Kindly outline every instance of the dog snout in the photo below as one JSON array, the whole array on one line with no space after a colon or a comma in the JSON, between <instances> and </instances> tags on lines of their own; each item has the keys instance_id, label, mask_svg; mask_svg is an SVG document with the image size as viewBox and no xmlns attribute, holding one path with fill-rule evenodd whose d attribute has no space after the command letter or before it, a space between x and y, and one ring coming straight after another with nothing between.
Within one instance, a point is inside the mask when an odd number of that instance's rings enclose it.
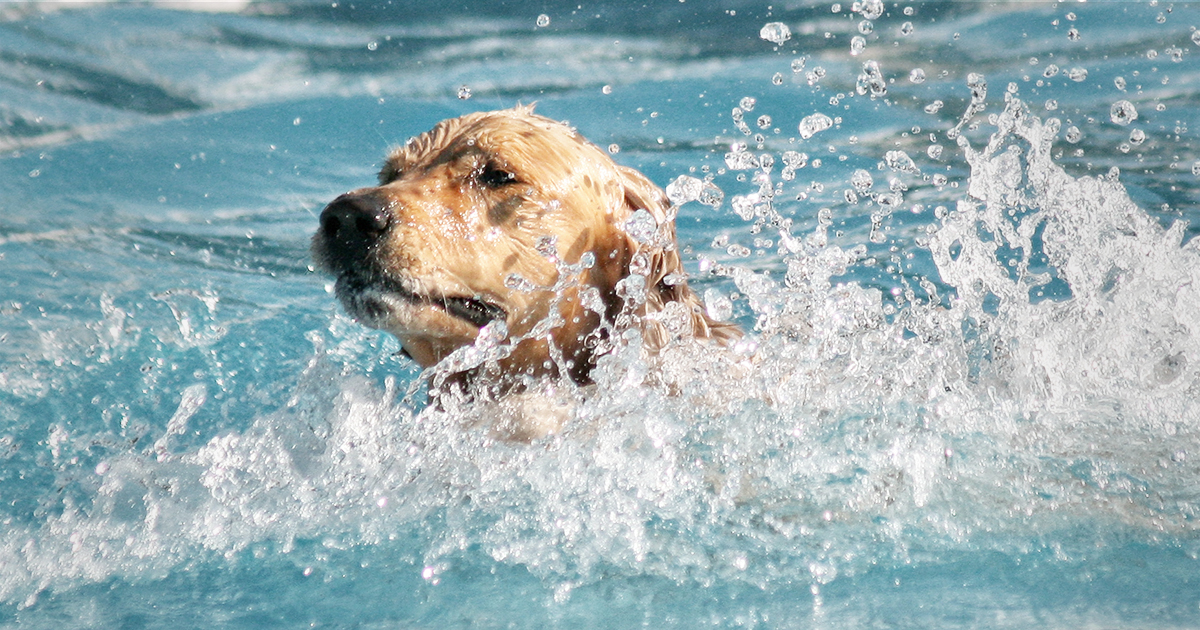
<instances>
[{"instance_id":1,"label":"dog snout","mask_svg":"<svg viewBox=\"0 0 1200 630\"><path fill-rule=\"evenodd\" d=\"M371 240L376 239L386 232L390 224L390 215L382 202L373 196L348 193L337 198L324 209L320 217L321 226L326 238L334 240Z\"/></svg>"},{"instance_id":2,"label":"dog snout","mask_svg":"<svg viewBox=\"0 0 1200 630\"><path fill-rule=\"evenodd\" d=\"M347 193L337 198L324 209L320 216L320 227L329 261L336 267L347 268L361 262L389 230L392 219L385 202L374 195L358 193Z\"/></svg>"}]
</instances>

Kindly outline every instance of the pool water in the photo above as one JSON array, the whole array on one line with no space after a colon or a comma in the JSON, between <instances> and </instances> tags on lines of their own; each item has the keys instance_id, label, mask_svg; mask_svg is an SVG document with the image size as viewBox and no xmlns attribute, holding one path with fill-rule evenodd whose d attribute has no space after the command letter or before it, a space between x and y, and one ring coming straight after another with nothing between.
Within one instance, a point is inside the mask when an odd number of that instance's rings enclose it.
<instances>
[{"instance_id":1,"label":"pool water","mask_svg":"<svg viewBox=\"0 0 1200 630\"><path fill-rule=\"evenodd\" d=\"M1093 3L663 2L637 6L613 0L513 6L401 2L11 3L0 9L0 627L757 628L1200 628L1200 191L1200 5L1184 2ZM448 116L533 102L675 194L684 261L710 312L735 319L747 330L753 370L729 371L692 343L671 346L665 374L653 374L634 343L605 358L563 434L531 444L496 443L472 424L484 411L469 404L426 407L423 376L392 339L348 319L307 255L318 212L340 192L370 184L386 151Z\"/></svg>"}]
</instances>

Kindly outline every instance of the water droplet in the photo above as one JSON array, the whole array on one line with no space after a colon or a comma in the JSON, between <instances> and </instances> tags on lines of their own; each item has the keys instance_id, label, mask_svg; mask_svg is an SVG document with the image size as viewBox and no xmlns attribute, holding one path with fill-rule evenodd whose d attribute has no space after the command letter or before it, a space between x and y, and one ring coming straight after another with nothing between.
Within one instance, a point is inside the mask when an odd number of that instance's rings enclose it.
<instances>
[{"instance_id":1,"label":"water droplet","mask_svg":"<svg viewBox=\"0 0 1200 630\"><path fill-rule=\"evenodd\" d=\"M855 36L851 39L850 54L856 56L862 53L866 46L866 41L864 37L860 36Z\"/></svg>"},{"instance_id":2,"label":"water droplet","mask_svg":"<svg viewBox=\"0 0 1200 630\"><path fill-rule=\"evenodd\" d=\"M1114 79L1114 84L1117 89L1123 91L1125 90L1127 85L1124 77L1119 76Z\"/></svg>"},{"instance_id":3,"label":"water droplet","mask_svg":"<svg viewBox=\"0 0 1200 630\"><path fill-rule=\"evenodd\" d=\"M1120 100L1112 104L1110 111L1110 117L1113 123L1124 126L1137 119L1138 114L1133 104L1127 100Z\"/></svg>"},{"instance_id":4,"label":"water droplet","mask_svg":"<svg viewBox=\"0 0 1200 630\"><path fill-rule=\"evenodd\" d=\"M1049 78L1056 76L1059 73L1060 69L1056 64L1050 64L1044 69L1043 74L1044 77Z\"/></svg>"},{"instance_id":5,"label":"water droplet","mask_svg":"<svg viewBox=\"0 0 1200 630\"><path fill-rule=\"evenodd\" d=\"M460 100L466 100L472 98L472 90L468 86L464 85L458 89L457 96Z\"/></svg>"},{"instance_id":6,"label":"water droplet","mask_svg":"<svg viewBox=\"0 0 1200 630\"><path fill-rule=\"evenodd\" d=\"M857 28L860 33L864 35L872 33L874 27L872 22L867 20L863 20L858 24Z\"/></svg>"},{"instance_id":7,"label":"water droplet","mask_svg":"<svg viewBox=\"0 0 1200 630\"><path fill-rule=\"evenodd\" d=\"M884 78L877 62L873 60L869 60L863 63L863 72L857 77L856 90L859 95L870 94L872 98L886 95L887 91L887 84Z\"/></svg>"},{"instance_id":8,"label":"water droplet","mask_svg":"<svg viewBox=\"0 0 1200 630\"><path fill-rule=\"evenodd\" d=\"M788 26L781 22L772 22L764 25L761 29L759 34L761 39L772 42L777 45L781 45L791 38L791 32Z\"/></svg>"},{"instance_id":9,"label":"water droplet","mask_svg":"<svg viewBox=\"0 0 1200 630\"><path fill-rule=\"evenodd\" d=\"M915 68L910 71L909 75L909 79L911 83L918 84L923 83L926 79L925 71L921 68Z\"/></svg>"},{"instance_id":10,"label":"water droplet","mask_svg":"<svg viewBox=\"0 0 1200 630\"><path fill-rule=\"evenodd\" d=\"M902 36L907 36L914 32L914 26L911 21L906 21L901 25L900 32Z\"/></svg>"},{"instance_id":11,"label":"water droplet","mask_svg":"<svg viewBox=\"0 0 1200 630\"><path fill-rule=\"evenodd\" d=\"M806 57L800 57L792 60L791 65L791 70L795 73L802 72L806 64Z\"/></svg>"},{"instance_id":12,"label":"water droplet","mask_svg":"<svg viewBox=\"0 0 1200 630\"><path fill-rule=\"evenodd\" d=\"M784 78L782 73L776 72L772 77L771 82L775 85L782 85Z\"/></svg>"},{"instance_id":13,"label":"water droplet","mask_svg":"<svg viewBox=\"0 0 1200 630\"><path fill-rule=\"evenodd\" d=\"M377 50L378 46L378 42L374 41L372 41L367 44L367 48L369 51L373 51Z\"/></svg>"},{"instance_id":14,"label":"water droplet","mask_svg":"<svg viewBox=\"0 0 1200 630\"><path fill-rule=\"evenodd\" d=\"M608 95L612 93L613 89L611 85L605 85L601 88L601 92L606 95Z\"/></svg>"},{"instance_id":15,"label":"water droplet","mask_svg":"<svg viewBox=\"0 0 1200 630\"><path fill-rule=\"evenodd\" d=\"M1081 82L1086 80L1088 76L1088 72L1085 68L1076 67L1069 70L1067 74L1069 79L1075 82Z\"/></svg>"},{"instance_id":16,"label":"water droplet","mask_svg":"<svg viewBox=\"0 0 1200 630\"><path fill-rule=\"evenodd\" d=\"M874 182L870 173L864 169L858 169L851 175L850 182L858 192L868 192L872 187Z\"/></svg>"},{"instance_id":17,"label":"water droplet","mask_svg":"<svg viewBox=\"0 0 1200 630\"><path fill-rule=\"evenodd\" d=\"M1141 129L1133 129L1130 134L1129 140L1131 144L1135 145L1139 145L1145 141L1146 137L1145 132Z\"/></svg>"},{"instance_id":18,"label":"water droplet","mask_svg":"<svg viewBox=\"0 0 1200 630\"><path fill-rule=\"evenodd\" d=\"M833 120L828 116L818 112L804 118L800 123L798 129L800 134L803 139L808 139L817 133L830 128L833 124Z\"/></svg>"},{"instance_id":19,"label":"water droplet","mask_svg":"<svg viewBox=\"0 0 1200 630\"><path fill-rule=\"evenodd\" d=\"M1194 30L1191 35L1191 41L1196 45L1200 46L1200 30Z\"/></svg>"},{"instance_id":20,"label":"water droplet","mask_svg":"<svg viewBox=\"0 0 1200 630\"><path fill-rule=\"evenodd\" d=\"M623 226L625 233L638 242L643 244L650 245L654 244L657 240L658 232L658 222L651 213L643 209L639 209L632 213L628 221Z\"/></svg>"},{"instance_id":21,"label":"water droplet","mask_svg":"<svg viewBox=\"0 0 1200 630\"><path fill-rule=\"evenodd\" d=\"M713 288L708 288L704 294L704 302L707 314L711 318L718 321L727 321L732 317L733 311L733 305L731 300L720 290Z\"/></svg>"},{"instance_id":22,"label":"water droplet","mask_svg":"<svg viewBox=\"0 0 1200 630\"><path fill-rule=\"evenodd\" d=\"M1072 41L1078 41L1080 38L1080 34L1078 30L1074 28L1068 29L1067 35L1068 39Z\"/></svg>"},{"instance_id":23,"label":"water droplet","mask_svg":"<svg viewBox=\"0 0 1200 630\"><path fill-rule=\"evenodd\" d=\"M665 191L674 206L680 206L688 202L698 200L704 187L704 182L697 178L686 175L681 175L667 185Z\"/></svg>"},{"instance_id":24,"label":"water droplet","mask_svg":"<svg viewBox=\"0 0 1200 630\"><path fill-rule=\"evenodd\" d=\"M882 16L884 12L884 4L882 0L863 0L860 2L855 2L853 10L860 12L865 19L871 20L875 20Z\"/></svg>"},{"instance_id":25,"label":"water droplet","mask_svg":"<svg viewBox=\"0 0 1200 630\"><path fill-rule=\"evenodd\" d=\"M935 100L924 108L924 111L929 114L936 114L944 105L943 101L939 100Z\"/></svg>"},{"instance_id":26,"label":"water droplet","mask_svg":"<svg viewBox=\"0 0 1200 630\"><path fill-rule=\"evenodd\" d=\"M537 16L536 23L537 27L547 27L550 23L550 17L546 14L541 14Z\"/></svg>"},{"instance_id":27,"label":"water droplet","mask_svg":"<svg viewBox=\"0 0 1200 630\"><path fill-rule=\"evenodd\" d=\"M1054 111L1058 109L1058 104L1057 100L1053 99L1048 99L1045 103L1045 109L1048 111Z\"/></svg>"},{"instance_id":28,"label":"water droplet","mask_svg":"<svg viewBox=\"0 0 1200 630\"><path fill-rule=\"evenodd\" d=\"M1193 175L1200 176L1200 161L1197 161L1192 164L1191 170Z\"/></svg>"},{"instance_id":29,"label":"water droplet","mask_svg":"<svg viewBox=\"0 0 1200 630\"><path fill-rule=\"evenodd\" d=\"M1073 125L1066 129L1065 136L1066 141L1073 144L1078 142L1082 138L1082 134L1079 128Z\"/></svg>"},{"instance_id":30,"label":"water droplet","mask_svg":"<svg viewBox=\"0 0 1200 630\"><path fill-rule=\"evenodd\" d=\"M766 129L771 126L772 120L771 116L767 115L762 115L756 120L757 124L760 129Z\"/></svg>"},{"instance_id":31,"label":"water droplet","mask_svg":"<svg viewBox=\"0 0 1200 630\"><path fill-rule=\"evenodd\" d=\"M909 173L918 173L919 170L915 163L909 155L901 150L888 151L885 155L885 161L892 170Z\"/></svg>"},{"instance_id":32,"label":"water droplet","mask_svg":"<svg viewBox=\"0 0 1200 630\"><path fill-rule=\"evenodd\" d=\"M610 154L616 154L620 152L620 148L618 144L615 143L608 145L607 149Z\"/></svg>"},{"instance_id":33,"label":"water droplet","mask_svg":"<svg viewBox=\"0 0 1200 630\"><path fill-rule=\"evenodd\" d=\"M927 155L932 159L936 160L940 158L943 152L943 147L939 144L931 144L927 149Z\"/></svg>"},{"instance_id":34,"label":"water droplet","mask_svg":"<svg viewBox=\"0 0 1200 630\"><path fill-rule=\"evenodd\" d=\"M739 107L744 111L748 112L753 110L757 102L755 98L747 96L740 99L739 103Z\"/></svg>"}]
</instances>

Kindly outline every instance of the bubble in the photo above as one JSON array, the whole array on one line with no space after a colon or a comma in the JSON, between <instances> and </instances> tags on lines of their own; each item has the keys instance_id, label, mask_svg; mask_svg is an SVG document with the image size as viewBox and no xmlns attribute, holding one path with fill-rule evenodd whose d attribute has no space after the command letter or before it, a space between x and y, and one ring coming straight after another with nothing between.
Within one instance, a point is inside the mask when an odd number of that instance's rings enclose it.
<instances>
[{"instance_id":1,"label":"bubble","mask_svg":"<svg viewBox=\"0 0 1200 630\"><path fill-rule=\"evenodd\" d=\"M791 32L788 26L781 22L772 22L764 25L761 29L759 34L761 39L772 42L777 45L781 45L791 38Z\"/></svg>"},{"instance_id":2,"label":"bubble","mask_svg":"<svg viewBox=\"0 0 1200 630\"><path fill-rule=\"evenodd\" d=\"M1069 70L1067 74L1069 79L1075 82L1081 82L1086 80L1088 76L1088 72L1085 68L1076 67Z\"/></svg>"},{"instance_id":3,"label":"bubble","mask_svg":"<svg viewBox=\"0 0 1200 630\"><path fill-rule=\"evenodd\" d=\"M932 144L927 148L926 152L929 157L936 160L940 158L943 152L943 147L939 144Z\"/></svg>"},{"instance_id":4,"label":"bubble","mask_svg":"<svg viewBox=\"0 0 1200 630\"><path fill-rule=\"evenodd\" d=\"M824 68L816 65L812 70L806 73L806 77L808 85L813 86L823 78L826 76L826 72Z\"/></svg>"},{"instance_id":5,"label":"bubble","mask_svg":"<svg viewBox=\"0 0 1200 630\"><path fill-rule=\"evenodd\" d=\"M1130 134L1129 142L1134 145L1139 145L1145 141L1146 136L1145 132L1141 129L1133 129Z\"/></svg>"},{"instance_id":6,"label":"bubble","mask_svg":"<svg viewBox=\"0 0 1200 630\"><path fill-rule=\"evenodd\" d=\"M620 148L618 144L614 143L608 145L607 149L610 154L616 154L620 152Z\"/></svg>"},{"instance_id":7,"label":"bubble","mask_svg":"<svg viewBox=\"0 0 1200 630\"><path fill-rule=\"evenodd\" d=\"M1200 46L1200 30L1192 31L1191 37L1191 41L1198 46Z\"/></svg>"},{"instance_id":8,"label":"bubble","mask_svg":"<svg viewBox=\"0 0 1200 630\"><path fill-rule=\"evenodd\" d=\"M869 34L873 32L874 26L872 22L867 20L863 20L857 25L857 29L861 34L865 35Z\"/></svg>"},{"instance_id":9,"label":"bubble","mask_svg":"<svg viewBox=\"0 0 1200 630\"><path fill-rule=\"evenodd\" d=\"M537 27L547 27L550 23L550 17L546 14L541 14L537 16L536 23Z\"/></svg>"},{"instance_id":10,"label":"bubble","mask_svg":"<svg viewBox=\"0 0 1200 630\"><path fill-rule=\"evenodd\" d=\"M466 100L472 98L472 90L468 86L464 85L458 89L457 93L457 97L461 100Z\"/></svg>"},{"instance_id":11,"label":"bubble","mask_svg":"<svg viewBox=\"0 0 1200 630\"><path fill-rule=\"evenodd\" d=\"M1114 84L1117 89L1123 91L1126 89L1127 84L1125 78L1121 76L1119 76L1114 79Z\"/></svg>"},{"instance_id":12,"label":"bubble","mask_svg":"<svg viewBox=\"0 0 1200 630\"><path fill-rule=\"evenodd\" d=\"M935 100L924 108L924 111L929 114L936 114L944 105L943 101L939 100Z\"/></svg>"},{"instance_id":13,"label":"bubble","mask_svg":"<svg viewBox=\"0 0 1200 630\"><path fill-rule=\"evenodd\" d=\"M378 46L378 42L374 41L372 41L367 44L367 48L369 51L373 51L377 50Z\"/></svg>"},{"instance_id":14,"label":"bubble","mask_svg":"<svg viewBox=\"0 0 1200 630\"><path fill-rule=\"evenodd\" d=\"M909 79L911 83L918 84L923 83L926 79L925 71L921 68L915 68L910 71L909 75Z\"/></svg>"},{"instance_id":15,"label":"bubble","mask_svg":"<svg viewBox=\"0 0 1200 630\"><path fill-rule=\"evenodd\" d=\"M1191 170L1193 175L1200 176L1200 161L1197 161L1192 164Z\"/></svg>"},{"instance_id":16,"label":"bubble","mask_svg":"<svg viewBox=\"0 0 1200 630\"><path fill-rule=\"evenodd\" d=\"M766 129L770 127L772 122L771 116L767 115L762 115L757 119L756 123L760 129Z\"/></svg>"},{"instance_id":17,"label":"bubble","mask_svg":"<svg viewBox=\"0 0 1200 630\"><path fill-rule=\"evenodd\" d=\"M1049 64L1043 71L1043 77L1050 78L1055 76L1059 73L1060 69L1057 65L1053 64Z\"/></svg>"},{"instance_id":18,"label":"bubble","mask_svg":"<svg viewBox=\"0 0 1200 630\"><path fill-rule=\"evenodd\" d=\"M783 74L778 72L773 74L771 81L773 85L782 85L784 80Z\"/></svg>"},{"instance_id":19,"label":"bubble","mask_svg":"<svg viewBox=\"0 0 1200 630\"><path fill-rule=\"evenodd\" d=\"M1074 28L1070 28L1067 33L1067 36L1070 41L1078 41L1080 38L1080 34L1078 30Z\"/></svg>"},{"instance_id":20,"label":"bubble","mask_svg":"<svg viewBox=\"0 0 1200 630\"><path fill-rule=\"evenodd\" d=\"M1125 126L1138 118L1138 114L1134 105L1127 100L1120 100L1112 104L1110 111L1110 117L1113 122L1119 125Z\"/></svg>"},{"instance_id":21,"label":"bubble","mask_svg":"<svg viewBox=\"0 0 1200 630\"><path fill-rule=\"evenodd\" d=\"M739 107L743 110L748 112L753 110L757 102L754 97L747 96L740 99L739 103Z\"/></svg>"},{"instance_id":22,"label":"bubble","mask_svg":"<svg viewBox=\"0 0 1200 630\"><path fill-rule=\"evenodd\" d=\"M900 28L900 32L902 36L908 36L914 32L914 26L911 21L907 21L902 24Z\"/></svg>"},{"instance_id":23,"label":"bubble","mask_svg":"<svg viewBox=\"0 0 1200 630\"><path fill-rule=\"evenodd\" d=\"M790 65L791 69L794 73L802 72L806 64L806 57L800 57L792 60Z\"/></svg>"},{"instance_id":24,"label":"bubble","mask_svg":"<svg viewBox=\"0 0 1200 630\"><path fill-rule=\"evenodd\" d=\"M825 130L829 128L833 125L833 120L828 116L818 112L803 118L799 125L798 130L803 139L808 139L817 133Z\"/></svg>"},{"instance_id":25,"label":"bubble","mask_svg":"<svg viewBox=\"0 0 1200 630\"><path fill-rule=\"evenodd\" d=\"M613 89L611 85L605 85L601 88L601 92L606 95L608 95L612 93Z\"/></svg>"},{"instance_id":26,"label":"bubble","mask_svg":"<svg viewBox=\"0 0 1200 630\"><path fill-rule=\"evenodd\" d=\"M1079 128L1073 125L1066 129L1065 136L1066 141L1073 144L1078 142L1082 138L1082 134Z\"/></svg>"},{"instance_id":27,"label":"bubble","mask_svg":"<svg viewBox=\"0 0 1200 630\"><path fill-rule=\"evenodd\" d=\"M1045 103L1044 107L1048 111L1054 111L1058 109L1058 104L1057 100L1053 99L1048 99Z\"/></svg>"}]
</instances>

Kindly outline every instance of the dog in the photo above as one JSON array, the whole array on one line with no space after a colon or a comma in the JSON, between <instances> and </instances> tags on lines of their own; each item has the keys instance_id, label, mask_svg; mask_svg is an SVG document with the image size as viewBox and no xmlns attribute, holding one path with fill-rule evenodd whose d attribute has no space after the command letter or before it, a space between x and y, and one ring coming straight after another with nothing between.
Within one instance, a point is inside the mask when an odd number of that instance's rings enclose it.
<instances>
[{"instance_id":1,"label":"dog","mask_svg":"<svg viewBox=\"0 0 1200 630\"><path fill-rule=\"evenodd\" d=\"M388 155L375 186L344 193L323 209L311 246L315 265L335 278L335 293L346 311L363 324L394 334L406 355L425 368L438 366L461 391L497 401L524 394L525 402L502 433L513 439L529 439L557 431L562 419L536 418L545 411L529 404L544 383L567 382L586 387L597 362L627 330L639 330L643 350L651 355L678 338L710 339L725 347L742 335L736 324L711 319L688 284L676 244L673 208L663 191L634 169L621 166L568 125L534 113L532 105L477 113L443 121ZM480 350L486 359L467 360L471 350Z\"/></svg>"}]
</instances>

